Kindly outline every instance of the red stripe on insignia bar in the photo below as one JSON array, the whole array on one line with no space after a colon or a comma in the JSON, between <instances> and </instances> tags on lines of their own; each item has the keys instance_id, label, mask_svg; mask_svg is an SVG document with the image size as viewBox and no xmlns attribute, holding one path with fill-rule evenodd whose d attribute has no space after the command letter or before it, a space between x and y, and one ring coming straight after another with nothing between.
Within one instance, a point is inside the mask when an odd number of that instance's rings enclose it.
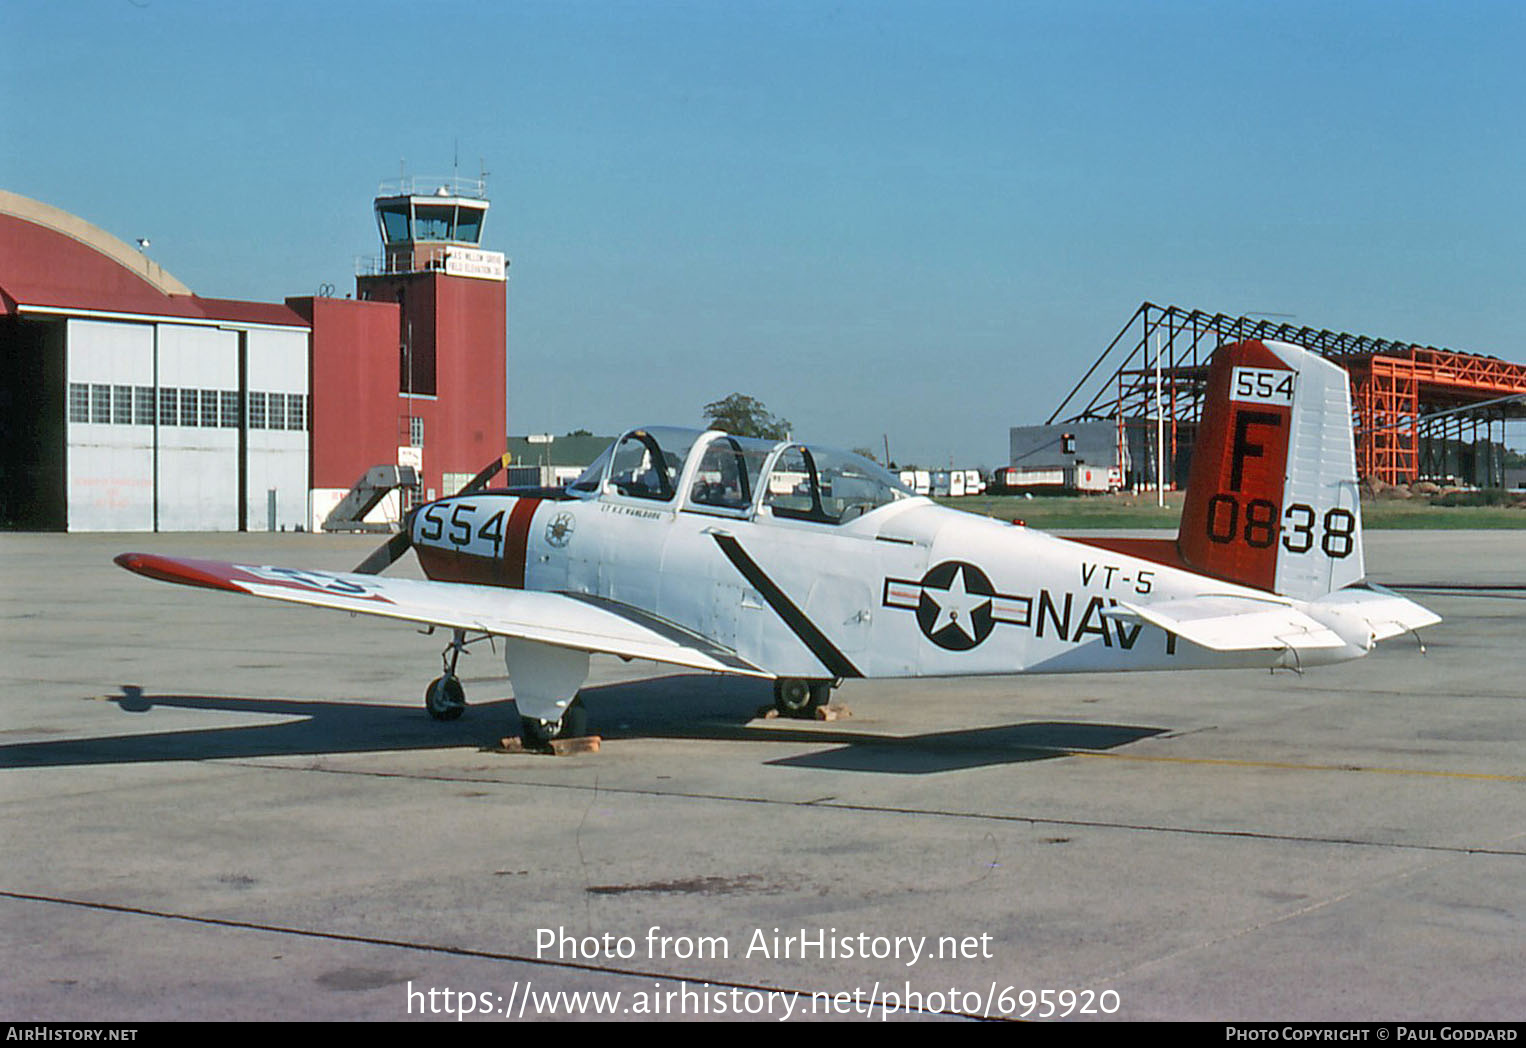
<instances>
[{"instance_id":1,"label":"red stripe on insignia bar","mask_svg":"<svg viewBox=\"0 0 1526 1048\"><path fill-rule=\"evenodd\" d=\"M526 562L530 528L536 510L543 500L536 498L519 498L510 514L503 552L503 584L509 587L523 589L525 585Z\"/></svg>"}]
</instances>

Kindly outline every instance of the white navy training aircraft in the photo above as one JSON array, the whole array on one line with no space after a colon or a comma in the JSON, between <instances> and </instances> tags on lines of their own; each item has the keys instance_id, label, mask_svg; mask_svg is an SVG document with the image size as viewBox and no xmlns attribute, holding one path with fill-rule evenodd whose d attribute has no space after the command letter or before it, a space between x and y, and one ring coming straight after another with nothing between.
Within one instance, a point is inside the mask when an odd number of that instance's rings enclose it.
<instances>
[{"instance_id":1,"label":"white navy training aircraft","mask_svg":"<svg viewBox=\"0 0 1526 1048\"><path fill-rule=\"evenodd\" d=\"M565 491L471 490L422 505L401 534L351 574L127 553L116 563L151 578L450 628L444 671L426 690L426 708L438 720L460 716L466 697L453 669L463 645L492 635L501 639L527 746L586 731L579 695L593 652L773 680L776 705L787 715L810 715L842 679L1244 667L1296 669L1361 657L1378 642L1437 622L1436 614L1365 581L1347 376L1338 366L1294 345L1249 340L1216 352L1178 538L1070 540L936 505L861 456L792 441L772 442L676 428L643 428L624 434ZM429 581L383 578L377 573L412 546Z\"/></svg>"}]
</instances>

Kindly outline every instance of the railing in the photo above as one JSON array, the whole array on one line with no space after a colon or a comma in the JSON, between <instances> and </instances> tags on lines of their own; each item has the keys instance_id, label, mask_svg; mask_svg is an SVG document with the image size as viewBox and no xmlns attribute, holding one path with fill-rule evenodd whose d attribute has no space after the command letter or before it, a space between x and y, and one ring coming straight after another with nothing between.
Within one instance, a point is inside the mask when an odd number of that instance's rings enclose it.
<instances>
[{"instance_id":1,"label":"railing","mask_svg":"<svg viewBox=\"0 0 1526 1048\"><path fill-rule=\"evenodd\" d=\"M411 254L394 256L355 256L356 276L373 276L396 275L445 270L446 260L444 254L424 259L415 259Z\"/></svg>"},{"instance_id":2,"label":"railing","mask_svg":"<svg viewBox=\"0 0 1526 1048\"><path fill-rule=\"evenodd\" d=\"M437 195L481 199L486 199L485 178L470 178L459 176L432 176L416 175L381 181L376 196L433 196ZM441 189L445 190L445 194L438 194Z\"/></svg>"}]
</instances>

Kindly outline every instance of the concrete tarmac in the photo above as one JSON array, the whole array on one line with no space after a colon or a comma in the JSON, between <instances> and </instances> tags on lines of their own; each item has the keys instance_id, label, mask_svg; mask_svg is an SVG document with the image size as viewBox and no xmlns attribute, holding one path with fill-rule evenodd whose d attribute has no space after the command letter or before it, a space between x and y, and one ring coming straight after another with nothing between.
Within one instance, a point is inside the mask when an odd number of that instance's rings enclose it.
<instances>
[{"instance_id":1,"label":"concrete tarmac","mask_svg":"<svg viewBox=\"0 0 1526 1048\"><path fill-rule=\"evenodd\" d=\"M1068 1013L1070 1018L1261 1020L1520 1020L1526 1017L1526 592L1505 590L1411 593L1446 619L1423 638L1389 641L1367 659L1305 673L1221 672L847 683L835 696L854 716L827 724L754 719L768 686L598 658L585 697L603 752L558 758L483 750L518 725L500 658L481 644L461 664L471 708L456 723L433 723L420 704L446 639L396 624L152 582L114 567L110 556L131 549L332 569L351 568L376 540L304 535L7 535L0 537L0 1009L5 1020L350 1019L450 1018L465 1007L506 1017L851 1018L909 1004L912 1018ZM1526 532L1369 533L1369 576L1392 584L1526 585Z\"/></svg>"}]
</instances>

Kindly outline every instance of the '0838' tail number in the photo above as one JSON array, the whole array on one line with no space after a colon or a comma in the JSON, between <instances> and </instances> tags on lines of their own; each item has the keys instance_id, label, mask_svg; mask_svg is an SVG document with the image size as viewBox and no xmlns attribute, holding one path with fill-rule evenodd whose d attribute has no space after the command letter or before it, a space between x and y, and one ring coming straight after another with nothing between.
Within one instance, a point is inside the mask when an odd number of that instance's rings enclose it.
<instances>
[{"instance_id":1,"label":"'0838' tail number","mask_svg":"<svg viewBox=\"0 0 1526 1048\"><path fill-rule=\"evenodd\" d=\"M1280 531L1282 548L1293 554L1309 553L1317 544L1325 556L1334 559L1346 558L1355 550L1357 519L1352 511L1338 507L1327 510L1322 516L1311 506L1301 503L1290 504L1279 516L1277 504L1265 499L1250 499L1243 505L1232 495L1221 493L1209 498L1206 522L1207 537L1214 543L1228 544L1241 540L1249 547L1259 549L1271 547L1277 540Z\"/></svg>"}]
</instances>

